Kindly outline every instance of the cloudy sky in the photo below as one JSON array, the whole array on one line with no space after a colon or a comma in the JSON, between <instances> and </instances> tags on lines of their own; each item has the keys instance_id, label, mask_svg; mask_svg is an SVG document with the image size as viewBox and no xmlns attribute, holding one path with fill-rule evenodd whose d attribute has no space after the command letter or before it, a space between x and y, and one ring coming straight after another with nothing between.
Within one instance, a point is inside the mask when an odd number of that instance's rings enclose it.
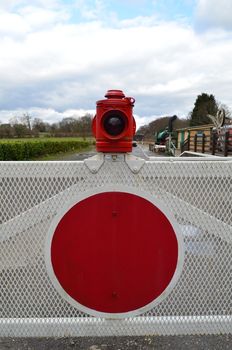
<instances>
[{"instance_id":1,"label":"cloudy sky","mask_svg":"<svg viewBox=\"0 0 232 350\"><path fill-rule=\"evenodd\" d=\"M136 100L134 112L138 126L153 120L158 116L177 114L184 118L192 108L197 95L203 92L215 94L216 99L232 108L232 0L78 0L0 0L0 122L6 122L12 117L27 112L48 122L56 122L64 117L83 115L86 111L94 113L95 100L102 99L107 89L122 89L127 96L133 96Z\"/></svg>"}]
</instances>

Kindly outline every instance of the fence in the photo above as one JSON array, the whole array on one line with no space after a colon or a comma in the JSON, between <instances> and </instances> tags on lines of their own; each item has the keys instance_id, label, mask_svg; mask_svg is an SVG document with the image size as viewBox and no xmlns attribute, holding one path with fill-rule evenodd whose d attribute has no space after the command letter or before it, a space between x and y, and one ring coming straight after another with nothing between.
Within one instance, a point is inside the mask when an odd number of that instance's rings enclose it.
<instances>
[{"instance_id":1,"label":"fence","mask_svg":"<svg viewBox=\"0 0 232 350\"><path fill-rule=\"evenodd\" d=\"M222 155L226 157L231 154L232 154L232 134L228 131L226 131L226 132L220 135L219 135L215 132L212 133L211 136L207 136L203 133L199 134L195 134L195 136L190 137L184 141L181 145L181 153L185 151L191 151L211 154L213 155L217 154L218 155Z\"/></svg>"},{"instance_id":2,"label":"fence","mask_svg":"<svg viewBox=\"0 0 232 350\"><path fill-rule=\"evenodd\" d=\"M232 332L232 280L231 276L232 256L232 161L224 158L220 160L204 159L152 158L148 161L132 169L122 156L116 159L105 158L104 163L97 167L90 168L83 162L0 162L0 170L0 302L0 336L78 336L99 335L190 334L215 334ZM56 214L68 203L73 202L85 193L94 189L103 190L108 187L116 189L138 189L158 200L175 218L184 241L185 252L183 270L175 287L165 299L150 310L139 316L120 320L92 317L74 307L58 293L52 284L48 275L45 260L45 245L47 234Z\"/></svg>"}]
</instances>

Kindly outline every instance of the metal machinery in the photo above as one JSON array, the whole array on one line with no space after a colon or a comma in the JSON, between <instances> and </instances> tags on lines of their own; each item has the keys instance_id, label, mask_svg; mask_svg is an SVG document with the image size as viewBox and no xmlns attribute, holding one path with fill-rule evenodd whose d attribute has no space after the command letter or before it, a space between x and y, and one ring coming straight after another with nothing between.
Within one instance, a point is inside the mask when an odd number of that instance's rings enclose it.
<instances>
[{"instance_id":1,"label":"metal machinery","mask_svg":"<svg viewBox=\"0 0 232 350\"><path fill-rule=\"evenodd\" d=\"M224 109L220 108L217 112L215 116L208 114L207 116L210 118L214 125L213 132L213 136L216 148L220 151L223 151L224 148L227 147L229 151L232 151L232 124L230 123L225 123L229 121L227 120L226 119L226 114Z\"/></svg>"},{"instance_id":2,"label":"metal machinery","mask_svg":"<svg viewBox=\"0 0 232 350\"><path fill-rule=\"evenodd\" d=\"M168 125L163 131L163 129L156 133L155 138L155 147L159 148L159 146L165 146L165 151L170 155L174 156L175 154L175 150L176 148L173 142L173 124L177 117L176 115L173 115L175 116L169 117Z\"/></svg>"}]
</instances>

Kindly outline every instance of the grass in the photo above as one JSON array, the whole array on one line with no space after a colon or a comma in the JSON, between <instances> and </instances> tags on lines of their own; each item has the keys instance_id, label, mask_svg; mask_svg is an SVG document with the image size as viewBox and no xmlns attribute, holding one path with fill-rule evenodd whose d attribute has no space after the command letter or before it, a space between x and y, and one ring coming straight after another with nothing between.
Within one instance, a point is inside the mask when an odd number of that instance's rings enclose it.
<instances>
[{"instance_id":1,"label":"grass","mask_svg":"<svg viewBox=\"0 0 232 350\"><path fill-rule=\"evenodd\" d=\"M77 148L67 152L62 152L50 154L44 155L45 156L35 157L28 160L39 161L54 161L65 160L72 156L73 155L78 153L87 152L94 150L94 146L92 145L89 146L81 149Z\"/></svg>"}]
</instances>

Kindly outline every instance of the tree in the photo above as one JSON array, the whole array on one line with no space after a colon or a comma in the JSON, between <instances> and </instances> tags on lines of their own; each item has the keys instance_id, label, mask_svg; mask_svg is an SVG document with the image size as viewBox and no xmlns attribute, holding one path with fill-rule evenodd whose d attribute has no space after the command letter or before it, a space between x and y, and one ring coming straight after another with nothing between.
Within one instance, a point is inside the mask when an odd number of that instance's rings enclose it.
<instances>
[{"instance_id":1,"label":"tree","mask_svg":"<svg viewBox=\"0 0 232 350\"><path fill-rule=\"evenodd\" d=\"M52 136L56 136L58 132L59 128L59 123L54 123L50 125L50 132Z\"/></svg>"},{"instance_id":2,"label":"tree","mask_svg":"<svg viewBox=\"0 0 232 350\"><path fill-rule=\"evenodd\" d=\"M76 125L77 121L75 118L71 117L66 117L61 120L61 122L59 122L59 128L61 132L66 133L74 133L75 129L76 129Z\"/></svg>"},{"instance_id":3,"label":"tree","mask_svg":"<svg viewBox=\"0 0 232 350\"><path fill-rule=\"evenodd\" d=\"M46 132L46 127L47 127L46 123L41 120L43 119L38 118L34 118L32 122L32 127L33 131L38 132L36 133L41 132Z\"/></svg>"},{"instance_id":4,"label":"tree","mask_svg":"<svg viewBox=\"0 0 232 350\"><path fill-rule=\"evenodd\" d=\"M28 130L26 126L27 125L22 124L18 123L20 124L16 124L13 126L14 134L15 136L19 138L24 137L27 135L28 135Z\"/></svg>"},{"instance_id":5,"label":"tree","mask_svg":"<svg viewBox=\"0 0 232 350\"><path fill-rule=\"evenodd\" d=\"M218 110L218 105L215 98L212 94L203 93L200 95L198 95L196 100L194 104L194 108L190 114L190 126L195 126L205 124L210 124L213 122L207 116L207 114L216 115L216 114Z\"/></svg>"},{"instance_id":6,"label":"tree","mask_svg":"<svg viewBox=\"0 0 232 350\"><path fill-rule=\"evenodd\" d=\"M21 123L25 125L26 125L26 126L31 134L31 121L32 117L27 113L24 113L22 117L19 119L21 119Z\"/></svg>"},{"instance_id":7,"label":"tree","mask_svg":"<svg viewBox=\"0 0 232 350\"><path fill-rule=\"evenodd\" d=\"M225 117L227 121L231 120L232 118L232 113L230 109L227 105L220 102L217 102L218 106L218 108L223 109L224 109L225 113Z\"/></svg>"},{"instance_id":8,"label":"tree","mask_svg":"<svg viewBox=\"0 0 232 350\"><path fill-rule=\"evenodd\" d=\"M84 138L91 135L91 134L92 116L89 114L87 114L83 116L78 120L78 129L80 136L82 136Z\"/></svg>"},{"instance_id":9,"label":"tree","mask_svg":"<svg viewBox=\"0 0 232 350\"><path fill-rule=\"evenodd\" d=\"M13 136L13 130L12 126L8 123L4 123L6 124L1 124L0 127L0 138L9 138Z\"/></svg>"}]
</instances>

